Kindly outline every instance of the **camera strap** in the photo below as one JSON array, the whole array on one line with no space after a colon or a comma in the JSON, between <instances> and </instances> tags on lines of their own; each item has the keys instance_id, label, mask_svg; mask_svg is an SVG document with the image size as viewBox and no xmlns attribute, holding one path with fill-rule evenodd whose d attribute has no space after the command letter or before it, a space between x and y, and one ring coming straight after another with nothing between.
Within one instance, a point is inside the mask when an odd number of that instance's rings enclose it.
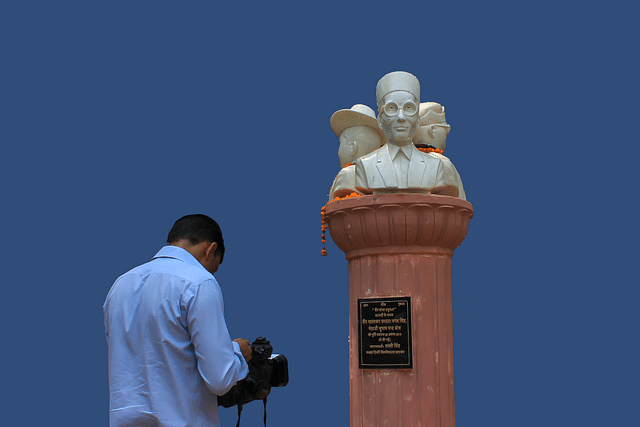
<instances>
[{"instance_id":1,"label":"camera strap","mask_svg":"<svg viewBox=\"0 0 640 427\"><path fill-rule=\"evenodd\" d=\"M266 407L267 405L267 398L263 398L264 409L264 413L263 418L264 426L266 427L267 415ZM238 420L236 426L237 427L241 426L240 425L241 414L243 407L243 405L239 403L237 406L238 406Z\"/></svg>"},{"instance_id":2,"label":"camera strap","mask_svg":"<svg viewBox=\"0 0 640 427\"><path fill-rule=\"evenodd\" d=\"M240 415L242 415L242 403L238 403L238 422L236 423L236 427L240 427Z\"/></svg>"},{"instance_id":3,"label":"camera strap","mask_svg":"<svg viewBox=\"0 0 640 427\"><path fill-rule=\"evenodd\" d=\"M264 427L266 427L267 414L266 407L267 403L267 399L266 396L263 400L264 408L264 415L263 419L264 423Z\"/></svg>"}]
</instances>

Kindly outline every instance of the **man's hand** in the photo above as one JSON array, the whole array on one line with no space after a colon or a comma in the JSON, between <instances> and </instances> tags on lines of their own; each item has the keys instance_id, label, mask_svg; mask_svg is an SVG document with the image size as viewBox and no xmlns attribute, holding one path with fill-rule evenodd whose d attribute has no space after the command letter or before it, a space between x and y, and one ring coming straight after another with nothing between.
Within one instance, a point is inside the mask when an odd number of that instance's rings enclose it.
<instances>
[{"instance_id":1,"label":"man's hand","mask_svg":"<svg viewBox=\"0 0 640 427\"><path fill-rule=\"evenodd\" d=\"M233 340L239 344L241 351L246 361L249 362L252 356L252 349L251 349L249 341L245 339L241 338L238 338Z\"/></svg>"}]
</instances>

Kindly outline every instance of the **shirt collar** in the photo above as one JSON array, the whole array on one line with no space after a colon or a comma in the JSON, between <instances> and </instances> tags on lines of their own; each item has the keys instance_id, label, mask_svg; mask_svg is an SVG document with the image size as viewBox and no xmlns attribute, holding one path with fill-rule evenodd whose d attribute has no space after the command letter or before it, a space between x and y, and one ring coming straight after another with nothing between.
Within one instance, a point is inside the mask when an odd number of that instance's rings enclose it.
<instances>
[{"instance_id":1,"label":"shirt collar","mask_svg":"<svg viewBox=\"0 0 640 427\"><path fill-rule=\"evenodd\" d=\"M184 249L177 246L167 245L162 248L154 257L153 259L162 258L171 258L179 260L186 263L198 266L204 268L200 262L192 255Z\"/></svg>"},{"instance_id":2,"label":"shirt collar","mask_svg":"<svg viewBox=\"0 0 640 427\"><path fill-rule=\"evenodd\" d=\"M392 161L397 156L400 151L401 151L405 154L408 159L411 159L412 151L413 153L412 146L414 144L408 144L404 146L399 146L392 144L385 144L387 145Z\"/></svg>"}]
</instances>

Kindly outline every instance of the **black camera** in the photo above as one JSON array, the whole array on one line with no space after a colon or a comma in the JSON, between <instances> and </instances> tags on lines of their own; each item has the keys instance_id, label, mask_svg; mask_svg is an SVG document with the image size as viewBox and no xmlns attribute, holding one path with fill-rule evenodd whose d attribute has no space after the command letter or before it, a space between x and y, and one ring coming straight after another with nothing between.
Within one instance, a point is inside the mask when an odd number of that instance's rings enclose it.
<instances>
[{"instance_id":1,"label":"black camera","mask_svg":"<svg viewBox=\"0 0 640 427\"><path fill-rule=\"evenodd\" d=\"M252 356L248 364L249 368L249 372L246 378L237 382L225 395L218 397L218 405L227 408L237 405L241 408L245 404L254 400L262 399L266 399L270 392L272 387L284 387L288 382L288 363L286 357L278 354L272 355L273 348L265 337L259 337L251 344L252 352Z\"/></svg>"}]
</instances>

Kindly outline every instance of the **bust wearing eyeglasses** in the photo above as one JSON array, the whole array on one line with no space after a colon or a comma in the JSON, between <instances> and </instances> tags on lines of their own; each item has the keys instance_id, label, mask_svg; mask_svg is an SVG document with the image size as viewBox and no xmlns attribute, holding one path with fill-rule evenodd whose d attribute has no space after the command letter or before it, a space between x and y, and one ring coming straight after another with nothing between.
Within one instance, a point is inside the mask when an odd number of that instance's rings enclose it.
<instances>
[{"instance_id":1,"label":"bust wearing eyeglasses","mask_svg":"<svg viewBox=\"0 0 640 427\"><path fill-rule=\"evenodd\" d=\"M445 163L439 158L420 151L415 147L412 140L420 126L420 87L418 79L410 73L400 71L387 74L379 80L376 90L378 109L377 123L387 138L387 144L356 161L356 189L364 194L403 192L417 192L439 194L458 197L460 194L455 177L448 173Z\"/></svg>"}]
</instances>

